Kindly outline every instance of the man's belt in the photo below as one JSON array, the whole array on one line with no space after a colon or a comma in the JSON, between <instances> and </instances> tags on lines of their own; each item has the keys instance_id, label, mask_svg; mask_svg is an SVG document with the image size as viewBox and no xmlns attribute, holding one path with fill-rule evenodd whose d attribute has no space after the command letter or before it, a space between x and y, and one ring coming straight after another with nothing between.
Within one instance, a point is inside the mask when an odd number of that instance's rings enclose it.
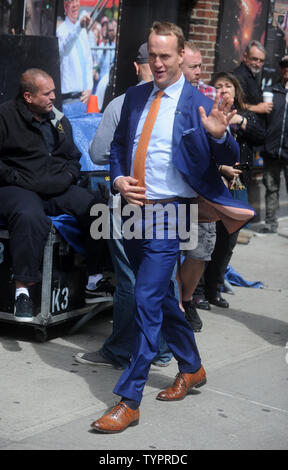
<instances>
[{"instance_id":1,"label":"man's belt","mask_svg":"<svg viewBox=\"0 0 288 470\"><path fill-rule=\"evenodd\" d=\"M177 201L180 198L176 197L170 197L172 198L162 199L154 199L152 200L146 199L142 201L144 205L149 204L147 205L160 204L165 204L171 202Z\"/></svg>"},{"instance_id":2,"label":"man's belt","mask_svg":"<svg viewBox=\"0 0 288 470\"><path fill-rule=\"evenodd\" d=\"M154 199L152 200L146 199L142 201L144 205L148 204L164 204L177 201L185 203L195 203L197 202L197 198L188 198L174 197L170 197L172 198L162 199Z\"/></svg>"},{"instance_id":3,"label":"man's belt","mask_svg":"<svg viewBox=\"0 0 288 470\"><path fill-rule=\"evenodd\" d=\"M82 93L83 92L69 92L71 93L66 93L61 95L63 100L66 99L77 99L81 97Z\"/></svg>"},{"instance_id":4,"label":"man's belt","mask_svg":"<svg viewBox=\"0 0 288 470\"><path fill-rule=\"evenodd\" d=\"M174 197L162 199L145 199L140 201L144 204L142 205L147 205L164 204L173 202L178 201L181 203L186 204L196 204L200 201L199 200L196 196L196 198L190 198L178 197L176 196ZM122 207L126 206L128 203L122 195L121 199L122 203Z\"/></svg>"}]
</instances>

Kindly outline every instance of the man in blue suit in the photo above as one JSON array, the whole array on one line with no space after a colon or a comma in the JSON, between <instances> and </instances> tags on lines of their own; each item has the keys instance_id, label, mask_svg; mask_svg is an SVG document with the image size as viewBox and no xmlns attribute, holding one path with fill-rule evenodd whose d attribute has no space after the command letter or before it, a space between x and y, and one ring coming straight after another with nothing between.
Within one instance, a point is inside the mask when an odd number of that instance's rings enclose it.
<instances>
[{"instance_id":1,"label":"man in blue suit","mask_svg":"<svg viewBox=\"0 0 288 470\"><path fill-rule=\"evenodd\" d=\"M182 30L174 24L154 22L148 38L149 62L155 81L128 90L122 109L121 117L111 147L110 167L112 190L121 193L124 202L129 208L138 207L142 214L141 224L145 225L148 207L173 207L176 213L184 203L188 209L191 204L198 204L200 220L222 220L229 231L233 232L254 216L253 209L233 200L222 181L216 164L234 164L240 155L238 145L226 128L234 113L230 111L233 102L225 97L220 104L218 96L214 102L205 97L187 82L181 72L184 50L184 38ZM178 364L179 371L172 386L156 395L158 400L171 401L183 399L191 388L206 384L206 374L203 367L192 330L180 309L174 291L171 277L179 252L180 236L169 237L169 211L164 211L164 235L160 238L155 235L156 221L153 227L153 236L124 240L126 253L135 273L135 323L134 346L130 364L123 372L114 390L122 399L113 409L91 425L97 431L107 433L121 432L129 426L138 424L140 402L151 364L157 352L161 327L164 336ZM147 116L151 105L159 91L163 92L159 108L142 165L145 169L144 183L139 172L138 149L139 139L143 147L144 134L147 134ZM176 214L175 225L180 219Z\"/></svg>"}]
</instances>

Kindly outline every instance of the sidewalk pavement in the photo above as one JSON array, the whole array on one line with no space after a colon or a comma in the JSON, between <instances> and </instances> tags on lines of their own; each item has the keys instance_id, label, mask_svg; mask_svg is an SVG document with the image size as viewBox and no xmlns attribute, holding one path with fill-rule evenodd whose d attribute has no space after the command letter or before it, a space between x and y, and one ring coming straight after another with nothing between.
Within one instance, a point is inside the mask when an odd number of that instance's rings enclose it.
<instances>
[{"instance_id":1,"label":"sidewalk pavement","mask_svg":"<svg viewBox=\"0 0 288 470\"><path fill-rule=\"evenodd\" d=\"M1 408L0 415L0 448L6 450L97 450L109 456L109 451L145 450L147 454L163 450L168 454L174 451L255 449L264 450L288 448L288 289L287 281L288 237L288 217L280 221L279 234L257 234L252 224L250 229L252 236L248 245L237 245L230 265L248 281L263 281L265 289L235 287L235 295L223 294L230 304L229 310L213 306L211 311L198 310L204 325L201 333L196 333L196 339L207 375L207 385L189 395L182 401L171 403L155 401L158 391L172 382L177 372L177 366L174 359L169 367L160 369L152 366L144 394L139 425L118 434L98 434L90 431L90 424L119 399L111 392L122 371L79 364L72 358L77 352L97 350L111 331L111 312L103 312L87 323L73 335L67 333L65 326L51 331L52 338L47 343L36 343L31 328L1 324L0 343Z\"/></svg>"}]
</instances>

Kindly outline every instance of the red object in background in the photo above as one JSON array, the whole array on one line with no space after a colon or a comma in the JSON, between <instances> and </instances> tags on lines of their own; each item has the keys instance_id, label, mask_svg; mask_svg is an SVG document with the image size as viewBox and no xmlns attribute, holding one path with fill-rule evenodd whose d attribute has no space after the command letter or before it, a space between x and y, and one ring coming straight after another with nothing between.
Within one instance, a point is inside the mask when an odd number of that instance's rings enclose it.
<instances>
[{"instance_id":1,"label":"red object in background","mask_svg":"<svg viewBox=\"0 0 288 470\"><path fill-rule=\"evenodd\" d=\"M80 0L80 5L83 6L95 7L97 3L97 0ZM119 6L119 0L108 0L107 4L106 4L105 8L111 8L114 6L112 5ZM99 9L101 7L104 2L100 2L102 3L99 5Z\"/></svg>"},{"instance_id":2,"label":"red object in background","mask_svg":"<svg viewBox=\"0 0 288 470\"><path fill-rule=\"evenodd\" d=\"M87 107L87 109L86 113L99 113L98 103L98 99L96 95L90 95Z\"/></svg>"}]
</instances>

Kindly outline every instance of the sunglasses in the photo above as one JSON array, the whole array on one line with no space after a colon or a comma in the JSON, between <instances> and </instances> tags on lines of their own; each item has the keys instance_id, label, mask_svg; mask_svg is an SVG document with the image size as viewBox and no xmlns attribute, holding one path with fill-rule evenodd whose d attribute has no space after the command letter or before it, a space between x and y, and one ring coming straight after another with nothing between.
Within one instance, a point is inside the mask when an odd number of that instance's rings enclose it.
<instances>
[{"instance_id":1,"label":"sunglasses","mask_svg":"<svg viewBox=\"0 0 288 470\"><path fill-rule=\"evenodd\" d=\"M288 60L283 60L282 62L281 60L279 64L281 68L285 68L288 67Z\"/></svg>"}]
</instances>

